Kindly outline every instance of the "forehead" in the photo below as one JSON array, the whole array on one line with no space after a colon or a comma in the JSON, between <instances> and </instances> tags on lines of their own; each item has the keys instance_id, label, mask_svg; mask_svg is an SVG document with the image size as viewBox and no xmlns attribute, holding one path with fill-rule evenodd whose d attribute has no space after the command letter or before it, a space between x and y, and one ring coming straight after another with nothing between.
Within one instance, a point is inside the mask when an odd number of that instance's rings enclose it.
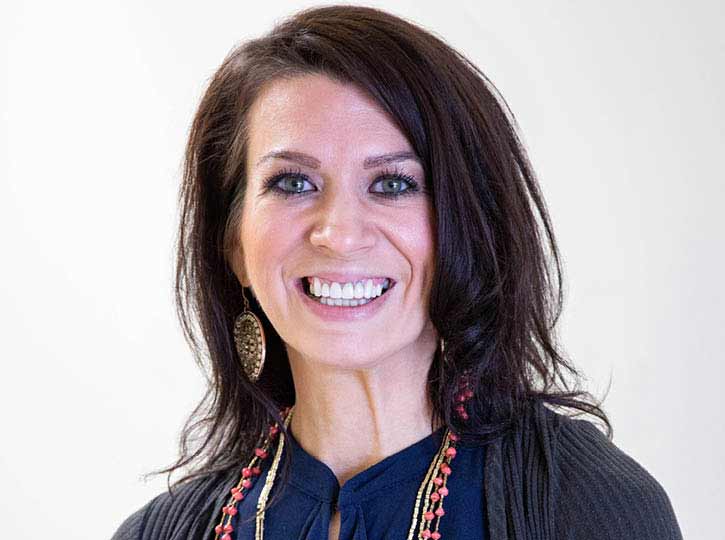
<instances>
[{"instance_id":1,"label":"forehead","mask_svg":"<svg viewBox=\"0 0 725 540\"><path fill-rule=\"evenodd\" d=\"M259 157L268 152L285 148L313 154L325 162L340 158L362 158L367 155L389 151L412 150L405 136L374 101L354 85L340 83L321 75L306 75L297 78L276 80L263 89L250 109L248 162L253 168Z\"/></svg>"}]
</instances>

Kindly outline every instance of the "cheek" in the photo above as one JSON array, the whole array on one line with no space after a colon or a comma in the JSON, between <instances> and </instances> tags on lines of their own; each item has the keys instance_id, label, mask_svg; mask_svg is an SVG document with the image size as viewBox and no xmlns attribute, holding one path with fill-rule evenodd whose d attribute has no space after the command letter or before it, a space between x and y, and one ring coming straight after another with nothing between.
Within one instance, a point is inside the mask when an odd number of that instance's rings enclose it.
<instances>
[{"instance_id":1,"label":"cheek","mask_svg":"<svg viewBox=\"0 0 725 540\"><path fill-rule=\"evenodd\" d=\"M245 262L250 279L261 289L267 288L278 281L285 259L285 255L295 243L293 236L296 229L289 226L288 220L280 219L279 215L275 217L266 212L259 211L247 214L247 218L243 221L241 234L245 257Z\"/></svg>"},{"instance_id":2,"label":"cheek","mask_svg":"<svg viewBox=\"0 0 725 540\"><path fill-rule=\"evenodd\" d=\"M391 220L389 230L398 249L409 263L411 274L411 282L425 289L430 286L435 260L435 252L434 223L431 210L426 211L419 209L416 211L406 212L402 219Z\"/></svg>"},{"instance_id":3,"label":"cheek","mask_svg":"<svg viewBox=\"0 0 725 540\"><path fill-rule=\"evenodd\" d=\"M425 212L408 213L407 219L399 222L396 226L397 235L401 240L418 263L423 263L428 264L433 257L434 249L434 225L431 211Z\"/></svg>"}]
</instances>

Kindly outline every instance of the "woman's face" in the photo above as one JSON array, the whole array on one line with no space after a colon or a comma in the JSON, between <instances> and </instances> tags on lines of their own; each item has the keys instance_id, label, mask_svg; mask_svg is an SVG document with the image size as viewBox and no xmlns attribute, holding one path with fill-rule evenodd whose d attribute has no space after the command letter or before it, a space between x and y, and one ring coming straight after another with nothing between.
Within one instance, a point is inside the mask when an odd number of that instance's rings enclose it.
<instances>
[{"instance_id":1,"label":"woman's face","mask_svg":"<svg viewBox=\"0 0 725 540\"><path fill-rule=\"evenodd\" d=\"M437 343L437 334L427 314L434 261L434 219L430 195L424 192L424 171L406 138L372 100L351 85L343 85L318 74L276 81L267 86L250 109L246 191L233 266L243 285L250 286L265 313L285 343L290 355L339 367L364 368L393 357L430 355ZM339 302L364 304L356 306L328 305L308 296L303 280L318 277L310 285L311 293L341 295ZM364 297L387 280L394 285L375 300ZM396 154L390 162L375 157ZM417 186L402 177L390 176L397 173L410 177Z\"/></svg>"}]
</instances>

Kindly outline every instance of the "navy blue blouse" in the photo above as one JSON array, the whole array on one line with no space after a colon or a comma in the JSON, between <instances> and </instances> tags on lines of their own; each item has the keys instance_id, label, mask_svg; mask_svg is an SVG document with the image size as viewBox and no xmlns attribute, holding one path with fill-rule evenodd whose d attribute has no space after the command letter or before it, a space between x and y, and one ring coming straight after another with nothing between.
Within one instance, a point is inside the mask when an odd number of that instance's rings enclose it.
<instances>
[{"instance_id":1,"label":"navy blue blouse","mask_svg":"<svg viewBox=\"0 0 725 540\"><path fill-rule=\"evenodd\" d=\"M405 540L408 536L418 490L434 456L439 449L445 431L443 427L428 436L356 474L340 487L337 478L328 466L311 455L291 436L286 438L283 453L291 452L289 483L282 492L282 498L269 506L271 500L280 488L281 462L273 489L269 495L264 524L264 540L320 540L328 538L330 521L336 504L340 512L340 540ZM452 471L446 483L450 493L444 500L445 515L441 517L439 529L442 539L481 540L486 538L483 480L485 446L466 445L459 441L456 456L451 463ZM262 462L262 471L245 498L237 504L238 512L232 519L233 540L254 539L256 505L274 455L271 451L270 456Z\"/></svg>"}]
</instances>

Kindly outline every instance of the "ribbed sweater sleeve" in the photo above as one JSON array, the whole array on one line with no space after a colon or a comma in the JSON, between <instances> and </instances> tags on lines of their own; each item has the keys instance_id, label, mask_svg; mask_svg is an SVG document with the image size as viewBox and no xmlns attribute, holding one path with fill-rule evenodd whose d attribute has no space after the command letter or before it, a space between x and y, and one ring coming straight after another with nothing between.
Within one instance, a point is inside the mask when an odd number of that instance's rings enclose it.
<instances>
[{"instance_id":1,"label":"ribbed sweater sleeve","mask_svg":"<svg viewBox=\"0 0 725 540\"><path fill-rule=\"evenodd\" d=\"M145 523L149 508L154 505L159 496L145 504L144 506L127 517L118 528L110 540L140 540L144 529Z\"/></svg>"},{"instance_id":2,"label":"ribbed sweater sleeve","mask_svg":"<svg viewBox=\"0 0 725 540\"><path fill-rule=\"evenodd\" d=\"M212 530L214 521L218 519L223 504L230 487L236 482L237 477L218 473L188 482L157 496L127 518L117 530L111 540L156 540L196 538L205 538Z\"/></svg>"},{"instance_id":3,"label":"ribbed sweater sleeve","mask_svg":"<svg viewBox=\"0 0 725 540\"><path fill-rule=\"evenodd\" d=\"M611 442L598 428L588 421L565 418L561 422L558 430L554 471L556 478L557 501L555 511L555 538L569 540L681 540L682 536L670 501L662 486L640 465Z\"/></svg>"}]
</instances>

